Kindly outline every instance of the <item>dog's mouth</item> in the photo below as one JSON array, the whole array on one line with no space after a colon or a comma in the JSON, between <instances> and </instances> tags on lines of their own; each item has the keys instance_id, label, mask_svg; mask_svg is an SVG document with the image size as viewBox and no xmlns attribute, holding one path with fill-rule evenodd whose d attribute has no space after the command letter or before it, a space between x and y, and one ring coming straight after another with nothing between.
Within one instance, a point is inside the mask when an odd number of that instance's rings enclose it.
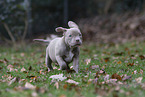
<instances>
[{"instance_id":1,"label":"dog's mouth","mask_svg":"<svg viewBox=\"0 0 145 97\"><path fill-rule=\"evenodd\" d=\"M81 43L77 43L74 45L79 46L81 45Z\"/></svg>"},{"instance_id":2,"label":"dog's mouth","mask_svg":"<svg viewBox=\"0 0 145 97\"><path fill-rule=\"evenodd\" d=\"M69 44L71 45L69 46L76 47L81 46L82 43L80 42L78 43Z\"/></svg>"}]
</instances>

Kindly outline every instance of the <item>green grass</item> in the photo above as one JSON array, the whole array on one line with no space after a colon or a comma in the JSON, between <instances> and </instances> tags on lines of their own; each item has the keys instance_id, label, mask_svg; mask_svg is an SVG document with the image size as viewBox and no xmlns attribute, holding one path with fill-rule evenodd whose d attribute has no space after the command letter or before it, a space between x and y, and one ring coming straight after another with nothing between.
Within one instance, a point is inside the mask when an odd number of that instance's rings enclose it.
<instances>
[{"instance_id":1,"label":"green grass","mask_svg":"<svg viewBox=\"0 0 145 97\"><path fill-rule=\"evenodd\" d=\"M48 72L44 61L45 59L45 46L35 45L30 45L25 48L15 50L10 47L0 47L0 97L10 97L8 96L17 97L27 97L36 96L33 94L37 94L37 96L50 97L93 97L100 96L119 97L144 97L145 93L145 78L144 74L145 66L145 58L141 59L140 55L145 55L145 43L131 42L133 43L117 44L102 44L96 45L95 43L89 46L86 42L81 46L80 61L80 71L78 74L74 73L69 73L65 71L60 71L58 66L52 65L58 68L53 71ZM67 79L63 81L58 81L59 88L58 86L58 90L54 84L57 82L52 82L52 79L48 78L52 75L61 74L61 73L69 79L72 79L80 84L76 85L65 82ZM112 75L116 73L120 77L122 77L121 80L118 79L115 83L105 83L104 78L108 73L109 77L109 80L112 79ZM37 87L35 89L31 89L25 88L26 81ZM131 78L123 82L123 75L131 76ZM140 77L144 77L143 78L140 84L135 80ZM9 85L9 83L15 76L17 79ZM86 59L91 59L91 62L88 64L86 63ZM92 69L93 65L98 65L99 68ZM21 69L24 67L26 70L21 73ZM104 73L97 73L101 71L99 70L104 70ZM9 66L12 66L10 72ZM98 81L94 82L97 77ZM32 78L33 75L36 79ZM130 65L132 62L133 66ZM122 84L119 84L120 81ZM134 73L136 70L136 74ZM92 81L88 80L92 79Z\"/></svg>"}]
</instances>

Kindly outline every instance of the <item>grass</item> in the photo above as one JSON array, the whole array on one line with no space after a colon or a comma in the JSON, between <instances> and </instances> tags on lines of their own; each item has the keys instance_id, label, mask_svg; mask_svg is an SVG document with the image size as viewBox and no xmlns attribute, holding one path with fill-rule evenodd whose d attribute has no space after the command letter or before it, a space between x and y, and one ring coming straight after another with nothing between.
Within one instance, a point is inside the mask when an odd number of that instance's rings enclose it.
<instances>
[{"instance_id":1,"label":"grass","mask_svg":"<svg viewBox=\"0 0 145 97\"><path fill-rule=\"evenodd\" d=\"M32 45L21 49L15 50L9 47L0 47L0 97L10 97L8 96L16 97L27 97L31 96L54 97L94 97L99 96L118 97L122 97L126 96L131 97L138 97L136 96L144 97L145 93L145 76L142 76L145 74L144 69L145 71L145 57L143 56L145 53L145 43L130 42L132 43L116 44L102 44L96 45L92 44L92 45L85 44L81 46L80 61L80 71L78 74L65 71L60 71L58 66L52 65L57 68L53 70L55 71L48 72L44 61L45 59L45 46L36 45ZM57 74L63 74L68 78L63 81L55 81L53 83L51 78L48 78L52 75L56 75ZM109 75L108 80L113 79L117 79L117 82L106 82L103 78L107 76L105 75ZM25 86L27 81L34 86L37 86L33 89L29 88ZM65 81L71 79L79 83L78 85L72 84ZM127 76L131 76L131 78L127 78L124 82L123 78ZM16 80L12 81L15 77L16 77ZM114 78L113 76L114 73Z\"/></svg>"}]
</instances>

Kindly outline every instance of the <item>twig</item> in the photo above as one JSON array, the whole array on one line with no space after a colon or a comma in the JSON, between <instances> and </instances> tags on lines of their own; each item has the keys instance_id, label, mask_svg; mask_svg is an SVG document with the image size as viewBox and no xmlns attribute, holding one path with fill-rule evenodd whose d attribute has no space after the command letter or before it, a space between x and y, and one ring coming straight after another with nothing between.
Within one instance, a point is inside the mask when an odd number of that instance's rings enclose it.
<instances>
[{"instance_id":1,"label":"twig","mask_svg":"<svg viewBox=\"0 0 145 97\"><path fill-rule=\"evenodd\" d=\"M26 36L28 27L28 22L29 21L25 20L25 25L24 32L22 38L22 40L24 40Z\"/></svg>"},{"instance_id":2,"label":"twig","mask_svg":"<svg viewBox=\"0 0 145 97\"><path fill-rule=\"evenodd\" d=\"M15 44L16 41L13 35L12 34L12 33L9 28L7 24L5 23L3 23L4 26L10 37L13 43Z\"/></svg>"},{"instance_id":3,"label":"twig","mask_svg":"<svg viewBox=\"0 0 145 97\"><path fill-rule=\"evenodd\" d=\"M13 42L7 39L8 38L3 37L3 38L6 42L11 44Z\"/></svg>"}]
</instances>

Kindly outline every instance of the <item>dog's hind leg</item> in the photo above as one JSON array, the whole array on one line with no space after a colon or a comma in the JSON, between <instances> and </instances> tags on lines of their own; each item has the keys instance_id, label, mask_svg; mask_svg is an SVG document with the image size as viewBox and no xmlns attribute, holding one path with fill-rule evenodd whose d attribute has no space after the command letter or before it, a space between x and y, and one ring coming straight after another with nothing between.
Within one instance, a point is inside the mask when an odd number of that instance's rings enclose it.
<instances>
[{"instance_id":1,"label":"dog's hind leg","mask_svg":"<svg viewBox=\"0 0 145 97\"><path fill-rule=\"evenodd\" d=\"M45 61L47 66L50 70L53 70L52 65L51 66L52 61L49 56L48 52L46 50L46 57Z\"/></svg>"}]
</instances>

